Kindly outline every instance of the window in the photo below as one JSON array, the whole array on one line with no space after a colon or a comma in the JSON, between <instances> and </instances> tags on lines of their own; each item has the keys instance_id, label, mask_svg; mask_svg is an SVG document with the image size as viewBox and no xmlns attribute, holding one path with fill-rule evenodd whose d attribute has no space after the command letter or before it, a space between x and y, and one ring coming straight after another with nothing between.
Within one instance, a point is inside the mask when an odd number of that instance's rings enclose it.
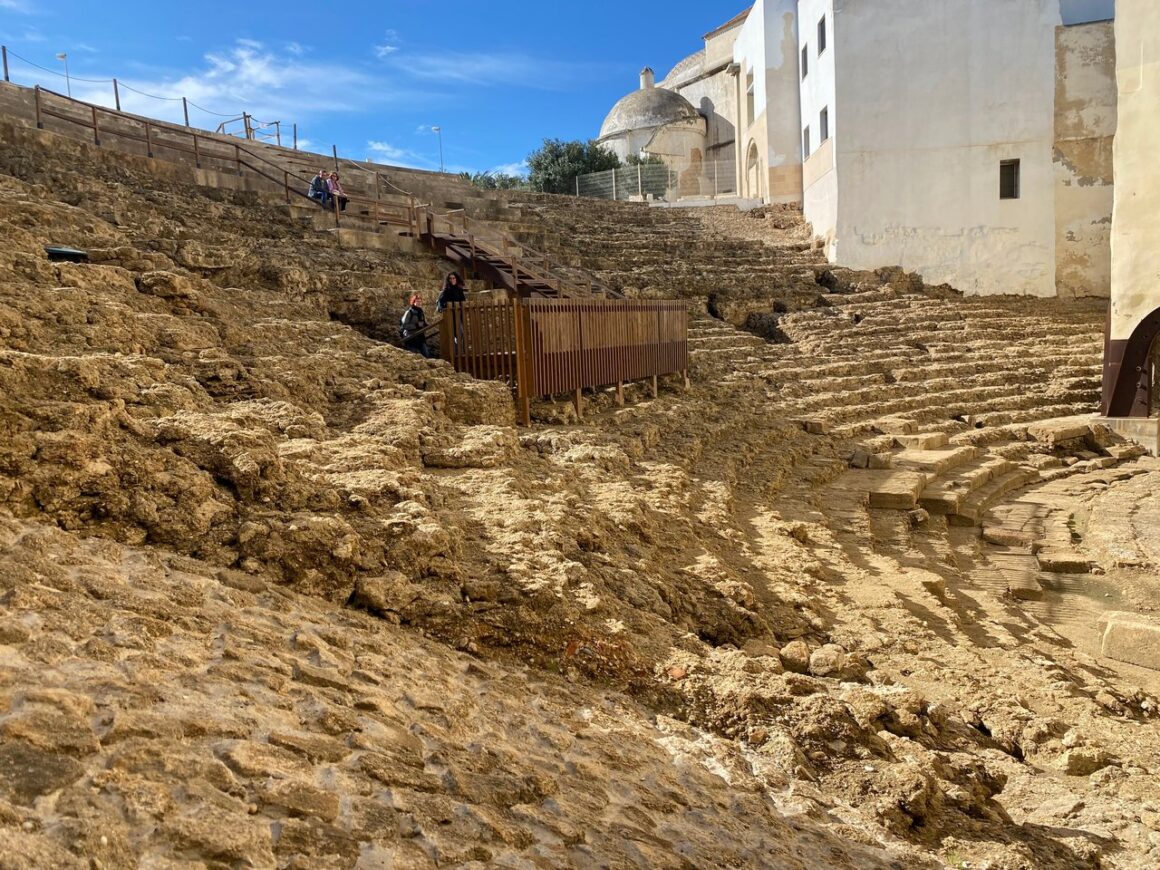
<instances>
[{"instance_id":1,"label":"window","mask_svg":"<svg viewBox=\"0 0 1160 870\"><path fill-rule=\"evenodd\" d=\"M1015 160L1005 160L1000 162L1000 199L1020 199L1020 160Z\"/></svg>"},{"instance_id":2,"label":"window","mask_svg":"<svg viewBox=\"0 0 1160 870\"><path fill-rule=\"evenodd\" d=\"M803 157L809 157L810 153L810 131L808 125L803 132Z\"/></svg>"},{"instance_id":3,"label":"window","mask_svg":"<svg viewBox=\"0 0 1160 870\"><path fill-rule=\"evenodd\" d=\"M746 77L747 97L747 114L748 124L753 125L755 118L755 101L754 78L753 73L749 72Z\"/></svg>"},{"instance_id":4,"label":"window","mask_svg":"<svg viewBox=\"0 0 1160 870\"><path fill-rule=\"evenodd\" d=\"M808 45L802 47L801 52L801 78L804 79L807 77L809 69L808 58Z\"/></svg>"},{"instance_id":5,"label":"window","mask_svg":"<svg viewBox=\"0 0 1160 870\"><path fill-rule=\"evenodd\" d=\"M827 44L827 33L825 16L823 16L818 23L818 51L819 57L826 50Z\"/></svg>"},{"instance_id":6,"label":"window","mask_svg":"<svg viewBox=\"0 0 1160 870\"><path fill-rule=\"evenodd\" d=\"M821 109L819 121L820 131L819 142L825 142L829 137L828 107Z\"/></svg>"}]
</instances>

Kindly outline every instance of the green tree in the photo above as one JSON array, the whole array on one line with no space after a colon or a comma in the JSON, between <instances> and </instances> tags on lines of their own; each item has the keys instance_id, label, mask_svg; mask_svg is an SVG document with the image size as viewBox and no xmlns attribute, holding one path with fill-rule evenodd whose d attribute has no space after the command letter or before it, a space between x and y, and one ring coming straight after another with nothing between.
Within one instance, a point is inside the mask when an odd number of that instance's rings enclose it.
<instances>
[{"instance_id":1,"label":"green tree","mask_svg":"<svg viewBox=\"0 0 1160 870\"><path fill-rule=\"evenodd\" d=\"M479 188L493 190L504 190L515 189L528 186L527 180L521 176L492 171L474 173L469 179L472 184Z\"/></svg>"},{"instance_id":2,"label":"green tree","mask_svg":"<svg viewBox=\"0 0 1160 870\"><path fill-rule=\"evenodd\" d=\"M638 165L665 165L665 161L659 156L653 154L645 153L643 157L638 154L632 154L628 156L627 165L631 166Z\"/></svg>"},{"instance_id":3,"label":"green tree","mask_svg":"<svg viewBox=\"0 0 1160 870\"><path fill-rule=\"evenodd\" d=\"M530 172L528 180L533 190L550 193L572 193L575 189L575 180L577 176L621 167L621 162L616 154L592 140L585 142L575 140L567 142L557 139L545 139L541 148L531 153L527 159Z\"/></svg>"}]
</instances>

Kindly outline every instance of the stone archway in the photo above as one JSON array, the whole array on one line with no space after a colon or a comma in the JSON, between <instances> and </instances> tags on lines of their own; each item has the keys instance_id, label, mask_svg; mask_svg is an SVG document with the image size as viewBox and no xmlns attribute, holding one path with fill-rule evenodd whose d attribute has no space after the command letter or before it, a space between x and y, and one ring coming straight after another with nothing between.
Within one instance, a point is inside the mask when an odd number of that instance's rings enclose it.
<instances>
[{"instance_id":1,"label":"stone archway","mask_svg":"<svg viewBox=\"0 0 1160 870\"><path fill-rule=\"evenodd\" d=\"M1156 308L1139 322L1128 339L1111 340L1109 332L1105 337L1105 346L1101 414L1110 417L1148 417L1151 411L1153 361L1152 351L1160 334L1160 308Z\"/></svg>"},{"instance_id":2,"label":"stone archway","mask_svg":"<svg viewBox=\"0 0 1160 870\"><path fill-rule=\"evenodd\" d=\"M746 195L751 198L758 199L762 197L760 173L760 162L756 142L751 141L747 152L746 163Z\"/></svg>"}]
</instances>

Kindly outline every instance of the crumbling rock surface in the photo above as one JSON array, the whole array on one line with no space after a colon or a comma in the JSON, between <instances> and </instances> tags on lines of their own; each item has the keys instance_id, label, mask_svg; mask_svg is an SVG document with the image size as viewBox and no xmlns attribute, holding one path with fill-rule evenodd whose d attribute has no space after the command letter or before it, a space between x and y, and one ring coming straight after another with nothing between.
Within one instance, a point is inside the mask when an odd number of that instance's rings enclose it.
<instances>
[{"instance_id":1,"label":"crumbling rock surface","mask_svg":"<svg viewBox=\"0 0 1160 870\"><path fill-rule=\"evenodd\" d=\"M517 196L512 207L588 245L589 267L641 296L682 295L698 310L715 290L719 316L694 319L694 384L628 390L625 408L601 390L587 396L584 422L544 402L535 426L517 430L509 392L387 344L408 289L437 286L435 258L340 248L269 197L199 188L187 177L65 140L5 127L0 197L0 745L0 852L10 866L498 866L1039 867L1155 866L1160 833L1153 696L977 586L985 540L958 534L942 516L875 510L840 486L857 446L869 462L924 425L1003 450L1030 467L1094 470L1116 444L1032 442L1025 425L1048 401L1071 407L1088 400L1102 314L1019 300L964 301L895 270L854 275L822 264L800 220L786 210L734 218ZM710 241L735 238L736 261L703 273L685 234L693 226ZM1028 372L1020 395L997 394L1046 333L1063 349ZM778 346L734 327L761 312L777 314ZM41 248L50 241L89 249L89 264L51 264ZM930 333L962 339L953 361Z\"/></svg>"}]
</instances>

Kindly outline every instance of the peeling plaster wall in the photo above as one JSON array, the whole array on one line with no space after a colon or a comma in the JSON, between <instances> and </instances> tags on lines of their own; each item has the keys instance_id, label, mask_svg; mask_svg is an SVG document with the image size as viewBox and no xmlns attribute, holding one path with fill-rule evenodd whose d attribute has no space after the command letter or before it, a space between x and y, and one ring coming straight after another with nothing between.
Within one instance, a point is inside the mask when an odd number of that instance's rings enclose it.
<instances>
[{"instance_id":1,"label":"peeling plaster wall","mask_svg":"<svg viewBox=\"0 0 1160 870\"><path fill-rule=\"evenodd\" d=\"M752 196L760 195L768 202L800 202L802 197L801 184L801 157L797 120L800 112L799 103L796 15L797 0L757 0L738 34L733 57L741 69L742 117L741 155L744 162L751 143L756 145L759 157L758 177L754 180L746 177L747 166L742 168L743 192ZM751 123L747 117L745 92L748 73L753 73L755 116ZM747 182L758 188L749 191Z\"/></svg>"},{"instance_id":2,"label":"peeling plaster wall","mask_svg":"<svg viewBox=\"0 0 1160 870\"><path fill-rule=\"evenodd\" d=\"M930 283L946 282L971 294L1013 293L1043 296L1055 295L1054 129L1055 29L1061 22L1059 0L835 0L833 30L838 118L831 108L831 125L836 132L836 171L840 188L836 234L843 264L860 269L896 265L918 272ZM1021 160L1021 198L1000 200L999 163L1009 159Z\"/></svg>"},{"instance_id":3,"label":"peeling plaster wall","mask_svg":"<svg viewBox=\"0 0 1160 870\"><path fill-rule=\"evenodd\" d=\"M1116 124L1115 34L1113 22L1099 22L1056 29L1055 145L1054 156L1056 219L1056 286L1059 297L1110 296L1111 276L1111 227L1113 203L1113 146Z\"/></svg>"},{"instance_id":4,"label":"peeling plaster wall","mask_svg":"<svg viewBox=\"0 0 1160 870\"><path fill-rule=\"evenodd\" d=\"M1117 0L1115 31L1117 46L1118 124L1114 152L1117 193L1115 200L1111 248L1112 255L1112 292L1111 339L1128 339L1139 322L1160 305L1160 159L1157 146L1160 141L1160 23L1155 0Z\"/></svg>"}]
</instances>

